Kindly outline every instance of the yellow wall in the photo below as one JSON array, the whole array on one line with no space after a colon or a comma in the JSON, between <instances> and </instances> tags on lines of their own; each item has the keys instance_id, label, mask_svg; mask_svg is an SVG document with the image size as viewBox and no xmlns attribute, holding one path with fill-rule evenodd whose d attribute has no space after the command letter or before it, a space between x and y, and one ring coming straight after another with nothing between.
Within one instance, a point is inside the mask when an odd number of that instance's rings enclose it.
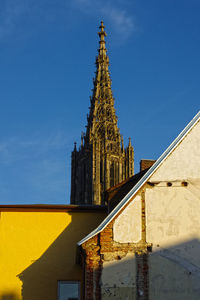
<instances>
[{"instance_id":1,"label":"yellow wall","mask_svg":"<svg viewBox=\"0 0 200 300\"><path fill-rule=\"evenodd\" d=\"M76 256L76 243L97 226L105 216L104 212L48 212L38 211L34 212L26 211L9 211L0 213L0 300L45 300L43 299L53 300L57 300L57 280L81 280L82 276L80 266L75 264Z\"/></svg>"}]
</instances>

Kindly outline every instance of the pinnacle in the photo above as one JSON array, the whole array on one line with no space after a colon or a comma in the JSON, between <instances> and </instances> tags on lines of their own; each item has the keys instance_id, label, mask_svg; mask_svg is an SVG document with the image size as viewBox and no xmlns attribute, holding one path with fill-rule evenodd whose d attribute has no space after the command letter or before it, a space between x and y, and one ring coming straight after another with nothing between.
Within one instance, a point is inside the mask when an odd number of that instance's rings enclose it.
<instances>
[{"instance_id":1,"label":"pinnacle","mask_svg":"<svg viewBox=\"0 0 200 300\"><path fill-rule=\"evenodd\" d=\"M100 29L100 33L99 31L98 34L100 38L100 40L104 40L104 38L102 37L107 36L106 32L104 30L105 27L103 21L101 21L101 24L99 28Z\"/></svg>"}]
</instances>

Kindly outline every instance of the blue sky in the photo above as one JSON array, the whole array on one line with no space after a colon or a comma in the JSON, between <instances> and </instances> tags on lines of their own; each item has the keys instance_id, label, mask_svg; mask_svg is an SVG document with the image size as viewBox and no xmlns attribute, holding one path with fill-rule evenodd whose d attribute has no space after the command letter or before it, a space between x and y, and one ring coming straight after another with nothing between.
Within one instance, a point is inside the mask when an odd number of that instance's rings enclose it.
<instances>
[{"instance_id":1,"label":"blue sky","mask_svg":"<svg viewBox=\"0 0 200 300\"><path fill-rule=\"evenodd\" d=\"M95 58L97 54L98 40L97 34L101 19L105 21L107 35L107 44L115 105L120 131L126 143L131 136L135 151L135 170L139 171L139 159L144 158L157 159L159 156L199 110L200 96L200 16L200 0L153 0L56 0L0 0L0 99L1 103L0 118L0 204L33 203L69 203L70 191L70 159L74 141L80 142L81 133L85 128L95 67Z\"/></svg>"}]
</instances>

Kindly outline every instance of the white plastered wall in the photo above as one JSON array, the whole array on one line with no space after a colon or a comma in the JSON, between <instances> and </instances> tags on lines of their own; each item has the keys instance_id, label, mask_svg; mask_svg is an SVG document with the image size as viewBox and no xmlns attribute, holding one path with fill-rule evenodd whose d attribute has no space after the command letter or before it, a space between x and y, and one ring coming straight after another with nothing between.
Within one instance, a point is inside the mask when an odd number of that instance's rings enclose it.
<instances>
[{"instance_id":1,"label":"white plastered wall","mask_svg":"<svg viewBox=\"0 0 200 300\"><path fill-rule=\"evenodd\" d=\"M198 284L200 277L200 122L198 122L177 147L161 165L158 169L152 176L149 181L156 184L153 188L146 190L145 198L146 204L146 224L147 242L153 243L153 251L149 258L149 270L150 294L152 299L169 299L169 297L175 299L200 299L200 289ZM182 182L187 182L187 186L183 186ZM167 186L167 182L171 182L171 186ZM158 283L159 279L161 282L160 287Z\"/></svg>"},{"instance_id":2,"label":"white plastered wall","mask_svg":"<svg viewBox=\"0 0 200 300\"><path fill-rule=\"evenodd\" d=\"M121 213L116 219L113 226L113 237L114 241L122 243L135 243L141 240L141 199L140 195L137 195L130 203Z\"/></svg>"},{"instance_id":3,"label":"white plastered wall","mask_svg":"<svg viewBox=\"0 0 200 300\"><path fill-rule=\"evenodd\" d=\"M151 181L168 180L166 181L175 180L179 180L195 178L200 178L200 120L191 130L185 137L181 142L167 158L156 171L151 178Z\"/></svg>"},{"instance_id":4,"label":"white plastered wall","mask_svg":"<svg viewBox=\"0 0 200 300\"><path fill-rule=\"evenodd\" d=\"M132 300L136 299L136 262L135 255L129 253L119 261L114 260L108 261L104 261L103 265L101 281L101 292L102 300L114 299L119 300Z\"/></svg>"}]
</instances>

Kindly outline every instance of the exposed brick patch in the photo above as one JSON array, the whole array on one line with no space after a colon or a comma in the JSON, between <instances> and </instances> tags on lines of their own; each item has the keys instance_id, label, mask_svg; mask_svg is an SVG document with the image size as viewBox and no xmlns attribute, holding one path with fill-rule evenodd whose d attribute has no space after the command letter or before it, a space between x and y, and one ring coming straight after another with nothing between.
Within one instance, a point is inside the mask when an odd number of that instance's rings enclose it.
<instances>
[{"instance_id":1,"label":"exposed brick patch","mask_svg":"<svg viewBox=\"0 0 200 300\"><path fill-rule=\"evenodd\" d=\"M140 300L148 300L149 298L149 273L148 258L148 254L145 250L144 252L136 253L137 272L137 279L136 277L137 283L137 299Z\"/></svg>"},{"instance_id":2,"label":"exposed brick patch","mask_svg":"<svg viewBox=\"0 0 200 300\"><path fill-rule=\"evenodd\" d=\"M116 215L114 219L96 236L95 236L86 242L81 246L84 251L85 267L85 283L86 291L85 295L87 300L101 300L101 277L103 264L104 262L115 261L120 260L129 254L135 254L136 264L136 290L138 300L149 300L149 279L148 252L151 251L152 244L146 243L146 219L145 198L145 194L146 188L152 188L146 185L140 190L141 202L141 235L142 237L140 241L136 243L120 243L113 240L113 226L115 221L120 213Z\"/></svg>"},{"instance_id":3,"label":"exposed brick patch","mask_svg":"<svg viewBox=\"0 0 200 300\"><path fill-rule=\"evenodd\" d=\"M149 244L143 241L136 243L118 243L113 240L113 229L114 219L107 226L99 235L92 238L86 242L82 245L85 255L85 299L90 300L101 300L101 289L100 282L103 262L106 261L120 260L124 257L129 253L136 253L137 277L137 296L139 300L148 300L148 256L147 256Z\"/></svg>"},{"instance_id":4,"label":"exposed brick patch","mask_svg":"<svg viewBox=\"0 0 200 300\"><path fill-rule=\"evenodd\" d=\"M98 238L98 236L95 236L82 245L82 248L84 252L85 266L85 299L90 300L100 300L101 298L100 284L101 270L101 265L100 248Z\"/></svg>"}]
</instances>

